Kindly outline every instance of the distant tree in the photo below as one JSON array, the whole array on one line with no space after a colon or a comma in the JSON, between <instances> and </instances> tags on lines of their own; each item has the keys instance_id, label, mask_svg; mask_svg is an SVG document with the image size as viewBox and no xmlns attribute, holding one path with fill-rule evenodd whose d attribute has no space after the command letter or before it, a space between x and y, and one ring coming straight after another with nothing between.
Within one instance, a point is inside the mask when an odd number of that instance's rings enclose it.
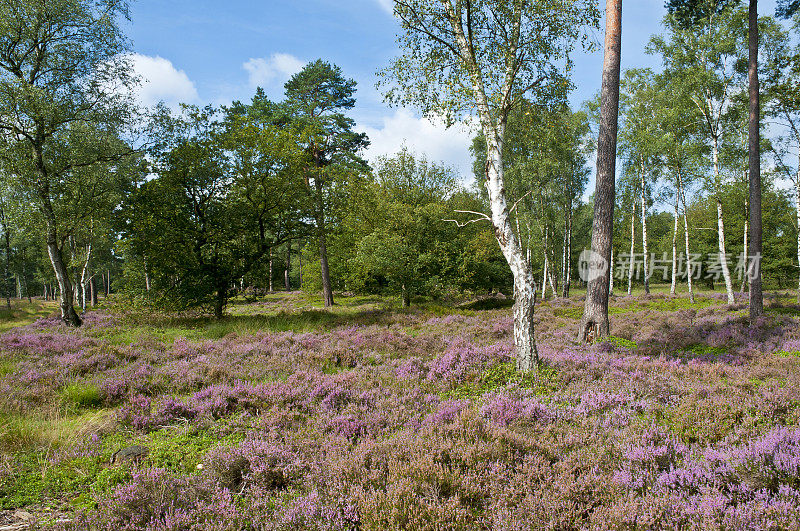
<instances>
[{"instance_id":1,"label":"distant tree","mask_svg":"<svg viewBox=\"0 0 800 531\"><path fill-rule=\"evenodd\" d=\"M447 254L446 247L449 241L457 239L456 227L443 220L450 214L445 200L459 188L452 169L417 158L405 148L395 156L380 158L376 163L375 180L370 186L372 190L370 200L360 205L362 223L369 227L368 232L357 244L357 259L368 274L386 277L391 290L401 294L404 308L410 304L411 297L426 287L433 290L435 282L442 280Z\"/></svg>"},{"instance_id":2,"label":"distant tree","mask_svg":"<svg viewBox=\"0 0 800 531\"><path fill-rule=\"evenodd\" d=\"M355 105L356 82L343 76L340 68L318 59L307 65L286 83L286 106L294 129L305 149L308 159L304 174L306 189L312 201L319 253L324 303L326 307L334 305L333 289L330 277L327 246L328 230L327 223L331 204L335 199L335 183L348 173L366 171L367 165L360 157L360 152L370 144L365 134L354 131L355 122L342 113Z\"/></svg>"},{"instance_id":3,"label":"distant tree","mask_svg":"<svg viewBox=\"0 0 800 531\"><path fill-rule=\"evenodd\" d=\"M742 63L740 39L743 22L742 13L735 8L736 1L722 7L720 2L706 2L701 5L711 5L715 9L709 9L710 15L698 16L690 27L681 18L672 14L666 17L670 40L657 36L651 40L650 50L661 55L664 63L663 76L674 101L687 100L678 106L691 114L694 136L705 145L710 156L711 175L705 184L712 195L720 196L717 207L718 258L723 275L729 304L733 304L734 297L727 250L723 205L721 194L726 181L720 157L726 145L736 141L735 133L737 125L735 109L735 94L741 78L741 67Z\"/></svg>"},{"instance_id":4,"label":"distant tree","mask_svg":"<svg viewBox=\"0 0 800 531\"><path fill-rule=\"evenodd\" d=\"M269 124L237 116L227 123L218 117L219 111L212 109L185 108L186 118L166 121L173 129L163 134L170 139L166 149L157 155L156 168L157 177L143 184L129 202L128 248L146 259L148 285L152 284L151 297L165 307L178 310L196 308L211 310L216 318L222 318L232 285L264 259L272 246L286 241L292 234L290 228L301 209L300 155L293 135Z\"/></svg>"},{"instance_id":5,"label":"distant tree","mask_svg":"<svg viewBox=\"0 0 800 531\"><path fill-rule=\"evenodd\" d=\"M657 90L654 73L648 69L633 69L625 72L622 84L622 128L620 134L621 151L624 157L626 174L634 180L633 189L638 189L641 209L643 266L644 289L647 294L650 290L649 281L650 272L647 224L648 205L651 200L653 184L657 179L660 166L660 157L663 151L661 144L662 138L661 131L662 127L659 121Z\"/></svg>"}]
</instances>

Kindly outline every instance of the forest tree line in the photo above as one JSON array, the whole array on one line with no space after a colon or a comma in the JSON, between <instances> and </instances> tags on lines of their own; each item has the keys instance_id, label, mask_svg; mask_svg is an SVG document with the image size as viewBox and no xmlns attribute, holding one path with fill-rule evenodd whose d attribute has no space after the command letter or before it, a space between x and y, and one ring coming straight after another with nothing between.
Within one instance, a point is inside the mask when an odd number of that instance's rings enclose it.
<instances>
[{"instance_id":1,"label":"forest tree line","mask_svg":"<svg viewBox=\"0 0 800 531\"><path fill-rule=\"evenodd\" d=\"M218 107L139 110L123 87L137 84L124 53L127 43L121 29L101 16L89 2L42 5L31 12L45 28L68 18L80 28L73 47L48 47L48 40L61 38L4 13L21 39L0 51L4 95L0 103L2 172L0 200L0 248L3 297L60 296L65 321L80 323L73 306L84 308L109 291L124 292L171 310L198 308L221 317L230 298L301 288L321 292L326 305L335 304L334 291L394 294L407 306L414 297L497 292L513 295L515 281L490 218L492 189L486 185L487 134L474 138L475 181L403 147L369 164L363 157L369 141L348 115L355 105L356 84L337 67L321 59L308 64L286 84L283 101L271 101L260 88L249 101ZM661 70L633 69L623 73L620 88L620 160L613 222L614 294L663 282L680 292L684 282L727 290L729 300L747 285L736 276L737 257L747 254L748 226L747 11L734 1L686 26L676 12L666 16L663 33L652 38L647 51L662 59ZM537 291L565 297L579 280L578 256L591 245L592 197L587 196L591 158L596 146L600 99L573 110L566 101L573 82L565 69L533 92L516 96L504 120L503 184L508 203L506 222L536 277ZM800 51L784 23L764 15L760 18L762 103L764 278L769 287L782 288L799 283L800 163ZM577 6L549 24L590 24L597 11ZM394 64L387 72L401 88L406 80ZM119 17L126 16L125 4L114 3ZM716 261L713 275L699 268ZM399 2L400 15L414 6ZM389 89L388 100L405 103Z\"/></svg>"}]
</instances>

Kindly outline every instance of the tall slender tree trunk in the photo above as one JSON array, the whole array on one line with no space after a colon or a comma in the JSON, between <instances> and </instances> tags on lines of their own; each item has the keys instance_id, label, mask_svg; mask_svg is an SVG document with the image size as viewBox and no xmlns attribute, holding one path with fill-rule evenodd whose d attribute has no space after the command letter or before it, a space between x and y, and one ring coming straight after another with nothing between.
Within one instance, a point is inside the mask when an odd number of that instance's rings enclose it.
<instances>
[{"instance_id":1,"label":"tall slender tree trunk","mask_svg":"<svg viewBox=\"0 0 800 531\"><path fill-rule=\"evenodd\" d=\"M58 284L61 315L62 321L69 326L77 327L82 324L82 320L74 309L73 287L70 278L69 270L63 260L62 251L58 240L56 216L51 204L47 184L48 177L44 165L41 153L38 153L38 169L44 184L39 195L41 208L44 215L46 227L46 240L48 255Z\"/></svg>"},{"instance_id":2,"label":"tall slender tree trunk","mask_svg":"<svg viewBox=\"0 0 800 531\"><path fill-rule=\"evenodd\" d=\"M218 285L214 302L214 317L218 320L223 318L225 305L227 296L227 286Z\"/></svg>"},{"instance_id":3,"label":"tall slender tree trunk","mask_svg":"<svg viewBox=\"0 0 800 531\"><path fill-rule=\"evenodd\" d=\"M320 264L324 306L331 307L335 304L329 270L326 240L326 227L322 184L319 179L315 179L316 194L317 198L316 213L317 234L320 256Z\"/></svg>"},{"instance_id":4,"label":"tall slender tree trunk","mask_svg":"<svg viewBox=\"0 0 800 531\"><path fill-rule=\"evenodd\" d=\"M570 202L567 214L565 242L564 257L564 270L562 292L563 297L567 298L570 296L571 280L571 268L572 246L572 207Z\"/></svg>"},{"instance_id":5,"label":"tall slender tree trunk","mask_svg":"<svg viewBox=\"0 0 800 531\"><path fill-rule=\"evenodd\" d=\"M543 264L541 285L542 287L542 301L546 300L546 296L548 275L549 264L548 245L548 239L549 233L548 228L549 227L545 226L544 235L544 242L543 252L544 260Z\"/></svg>"},{"instance_id":6,"label":"tall slender tree trunk","mask_svg":"<svg viewBox=\"0 0 800 531\"><path fill-rule=\"evenodd\" d=\"M677 235L679 220L679 194L676 190L676 194L674 210L674 223L672 241L672 256L671 279L670 295L676 295L677 278Z\"/></svg>"},{"instance_id":7,"label":"tall slender tree trunk","mask_svg":"<svg viewBox=\"0 0 800 531\"><path fill-rule=\"evenodd\" d=\"M4 233L5 255L3 278L3 291L5 295L7 310L11 311L11 290L9 285L10 279L10 266L11 254L10 239L7 226L3 225Z\"/></svg>"},{"instance_id":8,"label":"tall slender tree trunk","mask_svg":"<svg viewBox=\"0 0 800 531\"><path fill-rule=\"evenodd\" d=\"M273 249L271 246L269 250L268 273L268 290L271 294L274 290L273 279L274 275L273 268Z\"/></svg>"},{"instance_id":9,"label":"tall slender tree trunk","mask_svg":"<svg viewBox=\"0 0 800 531\"><path fill-rule=\"evenodd\" d=\"M631 212L631 223L630 227L631 233L630 252L629 257L630 261L629 265L627 294L629 297L632 293L632 287L635 265L635 216L636 206L634 200Z\"/></svg>"},{"instance_id":10,"label":"tall slender tree trunk","mask_svg":"<svg viewBox=\"0 0 800 531\"><path fill-rule=\"evenodd\" d=\"M642 210L642 220L641 218L642 228L643 256L643 263L644 289L646 294L650 294L649 279L649 260L648 251L647 228L647 211L645 187L644 169L642 166L640 174L640 198Z\"/></svg>"},{"instance_id":11,"label":"tall slender tree trunk","mask_svg":"<svg viewBox=\"0 0 800 531\"><path fill-rule=\"evenodd\" d=\"M599 337L608 335L610 330L608 311L610 279L610 264L613 239L613 212L615 200L615 178L618 124L621 34L622 0L606 0L606 22L605 49L601 95L600 129L598 141L596 186L594 204L594 215L592 233L592 261L594 265L590 265L584 313L579 326L578 337L584 342L590 342Z\"/></svg>"},{"instance_id":12,"label":"tall slender tree trunk","mask_svg":"<svg viewBox=\"0 0 800 531\"><path fill-rule=\"evenodd\" d=\"M609 297L614 296L614 275L615 277L614 268L614 251L612 247L611 254L610 264L609 285Z\"/></svg>"},{"instance_id":13,"label":"tall slender tree trunk","mask_svg":"<svg viewBox=\"0 0 800 531\"><path fill-rule=\"evenodd\" d=\"M287 292L291 291L290 273L291 269L291 240L287 240L287 250L285 267L284 272L284 282L285 288Z\"/></svg>"},{"instance_id":14,"label":"tall slender tree trunk","mask_svg":"<svg viewBox=\"0 0 800 531\"><path fill-rule=\"evenodd\" d=\"M98 302L97 291L96 280L96 276L92 275L89 282L90 287L91 301L91 306L97 306Z\"/></svg>"},{"instance_id":15,"label":"tall slender tree trunk","mask_svg":"<svg viewBox=\"0 0 800 531\"><path fill-rule=\"evenodd\" d=\"M746 264L749 256L748 244L749 246L749 240L748 219L749 213L748 208L749 202L746 198L745 202L745 206L743 234L743 257ZM746 266L742 276L741 283L740 292L744 294L745 289L748 285L748 277L747 270Z\"/></svg>"},{"instance_id":16,"label":"tall slender tree trunk","mask_svg":"<svg viewBox=\"0 0 800 531\"><path fill-rule=\"evenodd\" d=\"M682 181L682 175L679 169L678 171L678 194L682 203L683 211L684 229L685 251L687 263L687 286L691 303L695 303L693 288L693 282L692 275L693 275L689 242L688 217L688 211Z\"/></svg>"},{"instance_id":17,"label":"tall slender tree trunk","mask_svg":"<svg viewBox=\"0 0 800 531\"><path fill-rule=\"evenodd\" d=\"M82 312L86 312L86 299L88 276L87 277L88 270L88 266L91 258L92 252L93 247L91 243L87 247L86 259L81 270L80 281L80 287L81 295L80 299Z\"/></svg>"},{"instance_id":18,"label":"tall slender tree trunk","mask_svg":"<svg viewBox=\"0 0 800 531\"><path fill-rule=\"evenodd\" d=\"M761 266L762 242L762 214L760 158L760 92L758 72L758 58L759 44L757 0L749 0L749 66L748 70L749 88L749 175L750 221L751 228L750 239L750 252L753 256L752 261L748 260L748 278L750 286L749 308L751 320L763 315L763 300Z\"/></svg>"},{"instance_id":19,"label":"tall slender tree trunk","mask_svg":"<svg viewBox=\"0 0 800 531\"><path fill-rule=\"evenodd\" d=\"M798 171L796 177L795 199L796 215L797 225L798 229L797 234L797 251L798 265L800 268L800 161L798 164ZM800 273L798 273L798 280L797 303L800 304Z\"/></svg>"},{"instance_id":20,"label":"tall slender tree trunk","mask_svg":"<svg viewBox=\"0 0 800 531\"><path fill-rule=\"evenodd\" d=\"M5 296L7 310L11 311L11 300L9 283L10 279L11 248L10 243L10 230L8 226L4 204L0 203L0 228L2 228L4 240L4 254L5 256L2 283L2 291Z\"/></svg>"},{"instance_id":21,"label":"tall slender tree trunk","mask_svg":"<svg viewBox=\"0 0 800 531\"><path fill-rule=\"evenodd\" d=\"M725 245L725 238L722 203L719 195L721 185L719 165L719 140L715 137L713 141L712 151L713 167L716 190L717 219L718 225L718 239L719 261L725 283L727 295L727 300L729 305L734 304L734 296L731 276L729 270Z\"/></svg>"},{"instance_id":22,"label":"tall slender tree trunk","mask_svg":"<svg viewBox=\"0 0 800 531\"><path fill-rule=\"evenodd\" d=\"M147 292L150 292L151 288L151 279L149 273L149 268L146 255L144 255L143 258L143 263L145 278L145 287Z\"/></svg>"},{"instance_id":23,"label":"tall slender tree trunk","mask_svg":"<svg viewBox=\"0 0 800 531\"><path fill-rule=\"evenodd\" d=\"M496 102L490 102L485 89L484 81L475 62L474 51L467 39L460 15L456 13L453 3L448 2L446 7L451 29L455 35L460 59L471 74L472 89L482 130L486 139L487 153L485 171L487 189L491 214L490 218L498 244L512 272L514 279L514 339L516 354L516 367L518 371L527 372L537 368L539 360L534 331L534 313L537 288L530 262L512 226L504 185L503 155L508 107L501 107L500 115L494 120L491 106ZM510 73L506 77L504 93L511 93L513 86L513 79ZM522 24L519 10L514 24Z\"/></svg>"}]
</instances>

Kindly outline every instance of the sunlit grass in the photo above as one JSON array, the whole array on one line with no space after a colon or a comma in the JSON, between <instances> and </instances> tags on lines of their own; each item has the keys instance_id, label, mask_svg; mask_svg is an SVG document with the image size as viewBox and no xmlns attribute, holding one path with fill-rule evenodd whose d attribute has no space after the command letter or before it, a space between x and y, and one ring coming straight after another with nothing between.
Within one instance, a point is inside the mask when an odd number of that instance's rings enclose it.
<instances>
[{"instance_id":1,"label":"sunlit grass","mask_svg":"<svg viewBox=\"0 0 800 531\"><path fill-rule=\"evenodd\" d=\"M11 311L7 310L4 305L0 312L0 333L4 332L16 327L23 326L32 323L38 319L51 316L57 310L58 306L56 302L52 301L43 301L34 299L32 303L29 303L25 300L21 301L13 300Z\"/></svg>"}]
</instances>

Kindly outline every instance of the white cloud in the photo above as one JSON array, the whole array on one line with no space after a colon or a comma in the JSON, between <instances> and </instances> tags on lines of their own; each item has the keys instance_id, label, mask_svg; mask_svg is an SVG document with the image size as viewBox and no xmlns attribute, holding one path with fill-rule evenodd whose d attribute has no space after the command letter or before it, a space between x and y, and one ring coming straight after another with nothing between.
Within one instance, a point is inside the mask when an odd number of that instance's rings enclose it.
<instances>
[{"instance_id":1,"label":"white cloud","mask_svg":"<svg viewBox=\"0 0 800 531\"><path fill-rule=\"evenodd\" d=\"M301 70L306 63L290 54L282 53L276 53L267 58L251 58L241 66L249 73L249 84L252 89L259 86L266 88L277 83L286 81L293 75Z\"/></svg>"},{"instance_id":2,"label":"white cloud","mask_svg":"<svg viewBox=\"0 0 800 531\"><path fill-rule=\"evenodd\" d=\"M371 144L366 153L366 157L371 161L382 155L394 155L405 145L414 153L426 155L429 160L447 164L456 168L466 182L472 179L472 164L469 149L475 132L465 125L456 125L447 129L443 124L434 123L424 118L417 118L409 110L399 109L393 115L382 118L382 127L359 126L359 129L368 134Z\"/></svg>"},{"instance_id":3,"label":"white cloud","mask_svg":"<svg viewBox=\"0 0 800 531\"><path fill-rule=\"evenodd\" d=\"M136 98L143 106L151 106L161 101L172 107L176 107L180 103L199 103L200 99L194 84L183 70L176 69L172 62L159 56L153 57L135 53L130 56L134 72L141 78L141 84L136 92Z\"/></svg>"},{"instance_id":4,"label":"white cloud","mask_svg":"<svg viewBox=\"0 0 800 531\"><path fill-rule=\"evenodd\" d=\"M392 0L377 0L378 4L387 12L390 14L393 14L394 1Z\"/></svg>"}]
</instances>

